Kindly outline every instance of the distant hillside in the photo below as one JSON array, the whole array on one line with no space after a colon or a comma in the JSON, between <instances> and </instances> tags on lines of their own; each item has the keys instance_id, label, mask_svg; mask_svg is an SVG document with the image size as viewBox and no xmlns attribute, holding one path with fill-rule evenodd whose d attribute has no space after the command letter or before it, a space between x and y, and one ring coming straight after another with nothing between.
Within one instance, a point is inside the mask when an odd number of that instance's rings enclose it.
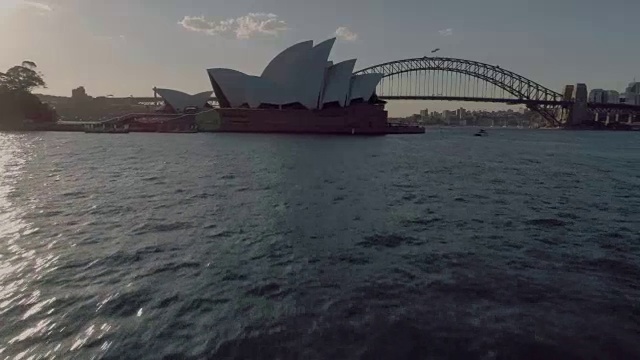
<instances>
[{"instance_id":1,"label":"distant hillside","mask_svg":"<svg viewBox=\"0 0 640 360\"><path fill-rule=\"evenodd\" d=\"M95 97L87 96L86 99L105 99L109 102L114 103L149 102L154 101L154 97L109 97L103 96ZM73 97L65 96L52 95L40 94L35 94L41 101L50 103L57 102L66 102L70 101L74 99Z\"/></svg>"},{"instance_id":2,"label":"distant hillside","mask_svg":"<svg viewBox=\"0 0 640 360\"><path fill-rule=\"evenodd\" d=\"M35 95L41 100L39 101L50 103L61 101L70 101L71 99L70 97L60 96L49 95L41 94L33 94Z\"/></svg>"}]
</instances>

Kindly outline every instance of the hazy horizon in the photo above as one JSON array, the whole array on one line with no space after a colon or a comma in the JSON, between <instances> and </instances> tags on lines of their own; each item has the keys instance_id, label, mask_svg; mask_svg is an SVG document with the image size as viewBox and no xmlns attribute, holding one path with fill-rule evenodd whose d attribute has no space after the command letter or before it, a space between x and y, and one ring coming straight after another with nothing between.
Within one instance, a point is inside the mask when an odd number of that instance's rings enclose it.
<instances>
[{"instance_id":1,"label":"hazy horizon","mask_svg":"<svg viewBox=\"0 0 640 360\"><path fill-rule=\"evenodd\" d=\"M227 67L254 74L259 73L276 54L296 42L311 39L317 42L335 36L339 37L330 59L338 61L357 57L357 69L388 61L427 55L433 48L442 48L438 55L479 61L498 65L558 91L567 83L586 82L590 88L622 90L636 77L640 77L640 50L636 46L636 14L640 12L640 4L615 0L608 2L566 0L562 3L550 1L488 0L482 4L472 1L432 1L402 0L393 2L356 0L297 1L291 0L238 1L232 2L197 0L154 2L150 0L115 0L108 2L93 0L0 0L0 72L25 60L35 61L45 76L49 88L37 92L70 97L71 89L83 85L91 96L151 96L153 86L167 87L193 93L211 89L205 70L212 67ZM391 102L388 107L392 115L408 115L426 107L435 110L450 109L462 106L469 109L496 109L506 105L441 102Z\"/></svg>"}]
</instances>

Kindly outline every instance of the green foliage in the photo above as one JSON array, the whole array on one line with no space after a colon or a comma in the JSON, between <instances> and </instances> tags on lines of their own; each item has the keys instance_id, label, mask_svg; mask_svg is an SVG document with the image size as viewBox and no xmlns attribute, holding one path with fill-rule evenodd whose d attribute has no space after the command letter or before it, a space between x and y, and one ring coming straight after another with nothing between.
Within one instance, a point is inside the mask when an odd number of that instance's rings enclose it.
<instances>
[{"instance_id":1,"label":"green foliage","mask_svg":"<svg viewBox=\"0 0 640 360\"><path fill-rule=\"evenodd\" d=\"M35 63L31 61L24 61L21 65L15 66L9 69L4 73L0 73L0 89L12 91L19 91L30 92L34 89L42 87L46 89L46 84L43 79L42 74L37 71L37 67Z\"/></svg>"},{"instance_id":2,"label":"green foliage","mask_svg":"<svg viewBox=\"0 0 640 360\"><path fill-rule=\"evenodd\" d=\"M36 96L31 93L33 89L46 86L41 73L37 72L35 63L31 61L25 61L20 65L11 68L4 73L0 73L0 129L21 129L25 119L37 121L48 121L55 120L55 112L47 105L42 103Z\"/></svg>"},{"instance_id":3,"label":"green foliage","mask_svg":"<svg viewBox=\"0 0 640 360\"><path fill-rule=\"evenodd\" d=\"M37 66L34 62L26 60L24 61L23 61L21 65L26 68L33 69L37 68Z\"/></svg>"}]
</instances>

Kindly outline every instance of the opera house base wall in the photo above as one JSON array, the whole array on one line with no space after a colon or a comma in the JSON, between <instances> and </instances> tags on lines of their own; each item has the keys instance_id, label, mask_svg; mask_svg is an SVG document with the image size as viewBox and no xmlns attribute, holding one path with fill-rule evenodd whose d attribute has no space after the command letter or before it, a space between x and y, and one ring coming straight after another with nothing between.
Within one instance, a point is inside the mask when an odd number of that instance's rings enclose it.
<instances>
[{"instance_id":1,"label":"opera house base wall","mask_svg":"<svg viewBox=\"0 0 640 360\"><path fill-rule=\"evenodd\" d=\"M387 111L381 106L363 103L344 108L337 108L309 111L305 110L251 109L226 108L213 110L196 115L196 121L199 131L212 132L282 133L313 134L342 134L365 135L381 135L399 132L391 131L387 119Z\"/></svg>"},{"instance_id":2,"label":"opera house base wall","mask_svg":"<svg viewBox=\"0 0 640 360\"><path fill-rule=\"evenodd\" d=\"M172 132L176 133L195 132L271 133L308 134L337 134L360 135L409 134L424 133L424 127L415 126L400 126L387 123L387 112L382 105L360 103L344 108L334 108L319 110L279 109L257 109L233 108L211 109L192 114L149 113L143 114L133 114L110 121L110 125L127 126L131 132Z\"/></svg>"}]
</instances>

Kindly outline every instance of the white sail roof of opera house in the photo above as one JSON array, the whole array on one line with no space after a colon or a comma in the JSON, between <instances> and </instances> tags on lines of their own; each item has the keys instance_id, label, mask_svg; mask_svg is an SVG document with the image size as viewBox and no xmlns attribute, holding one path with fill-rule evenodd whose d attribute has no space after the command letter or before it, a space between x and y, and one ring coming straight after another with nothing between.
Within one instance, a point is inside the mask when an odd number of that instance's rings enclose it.
<instances>
[{"instance_id":1,"label":"white sail roof of opera house","mask_svg":"<svg viewBox=\"0 0 640 360\"><path fill-rule=\"evenodd\" d=\"M322 105L336 102L343 107L347 105L349 92L351 85L351 78L356 62L355 58L327 67L326 83L324 91Z\"/></svg>"},{"instance_id":2,"label":"white sail roof of opera house","mask_svg":"<svg viewBox=\"0 0 640 360\"><path fill-rule=\"evenodd\" d=\"M193 107L202 108L206 105L212 94L212 92L208 91L192 95L180 91L160 88L156 88L155 91L174 111L181 112L188 107Z\"/></svg>"},{"instance_id":3,"label":"white sail roof of opera house","mask_svg":"<svg viewBox=\"0 0 640 360\"><path fill-rule=\"evenodd\" d=\"M370 74L366 74L353 76L351 82L350 101L356 100L360 99L365 101L371 98L375 91L376 86L381 80L383 78L383 74L372 73Z\"/></svg>"},{"instance_id":4,"label":"white sail roof of opera house","mask_svg":"<svg viewBox=\"0 0 640 360\"><path fill-rule=\"evenodd\" d=\"M295 81L296 74L301 70L299 66L304 66L305 62L300 60L310 52L313 48L313 41L305 41L290 47L279 54L270 62L264 70L261 76L262 78L270 80L281 85L286 85Z\"/></svg>"},{"instance_id":5,"label":"white sail roof of opera house","mask_svg":"<svg viewBox=\"0 0 640 360\"><path fill-rule=\"evenodd\" d=\"M207 70L212 86L221 107L246 107L255 108L265 105L277 106L299 104L308 109L317 109L329 104L337 104L343 107L349 105L351 100L362 99L366 101L372 97L382 76L381 74L370 74L362 76L352 76L356 60L349 60L334 64L329 57L336 39L332 38L314 46L312 41L306 41L293 45L279 54L269 63L260 76L249 75L236 70L224 68L213 68Z\"/></svg>"},{"instance_id":6,"label":"white sail roof of opera house","mask_svg":"<svg viewBox=\"0 0 640 360\"><path fill-rule=\"evenodd\" d=\"M300 103L309 109L314 109L318 108L321 93L323 89L325 74L329 55L336 39L332 38L321 43L313 47L311 51L307 52L306 56L303 56L298 60L303 63L297 68L301 70L294 83L294 90Z\"/></svg>"}]
</instances>

